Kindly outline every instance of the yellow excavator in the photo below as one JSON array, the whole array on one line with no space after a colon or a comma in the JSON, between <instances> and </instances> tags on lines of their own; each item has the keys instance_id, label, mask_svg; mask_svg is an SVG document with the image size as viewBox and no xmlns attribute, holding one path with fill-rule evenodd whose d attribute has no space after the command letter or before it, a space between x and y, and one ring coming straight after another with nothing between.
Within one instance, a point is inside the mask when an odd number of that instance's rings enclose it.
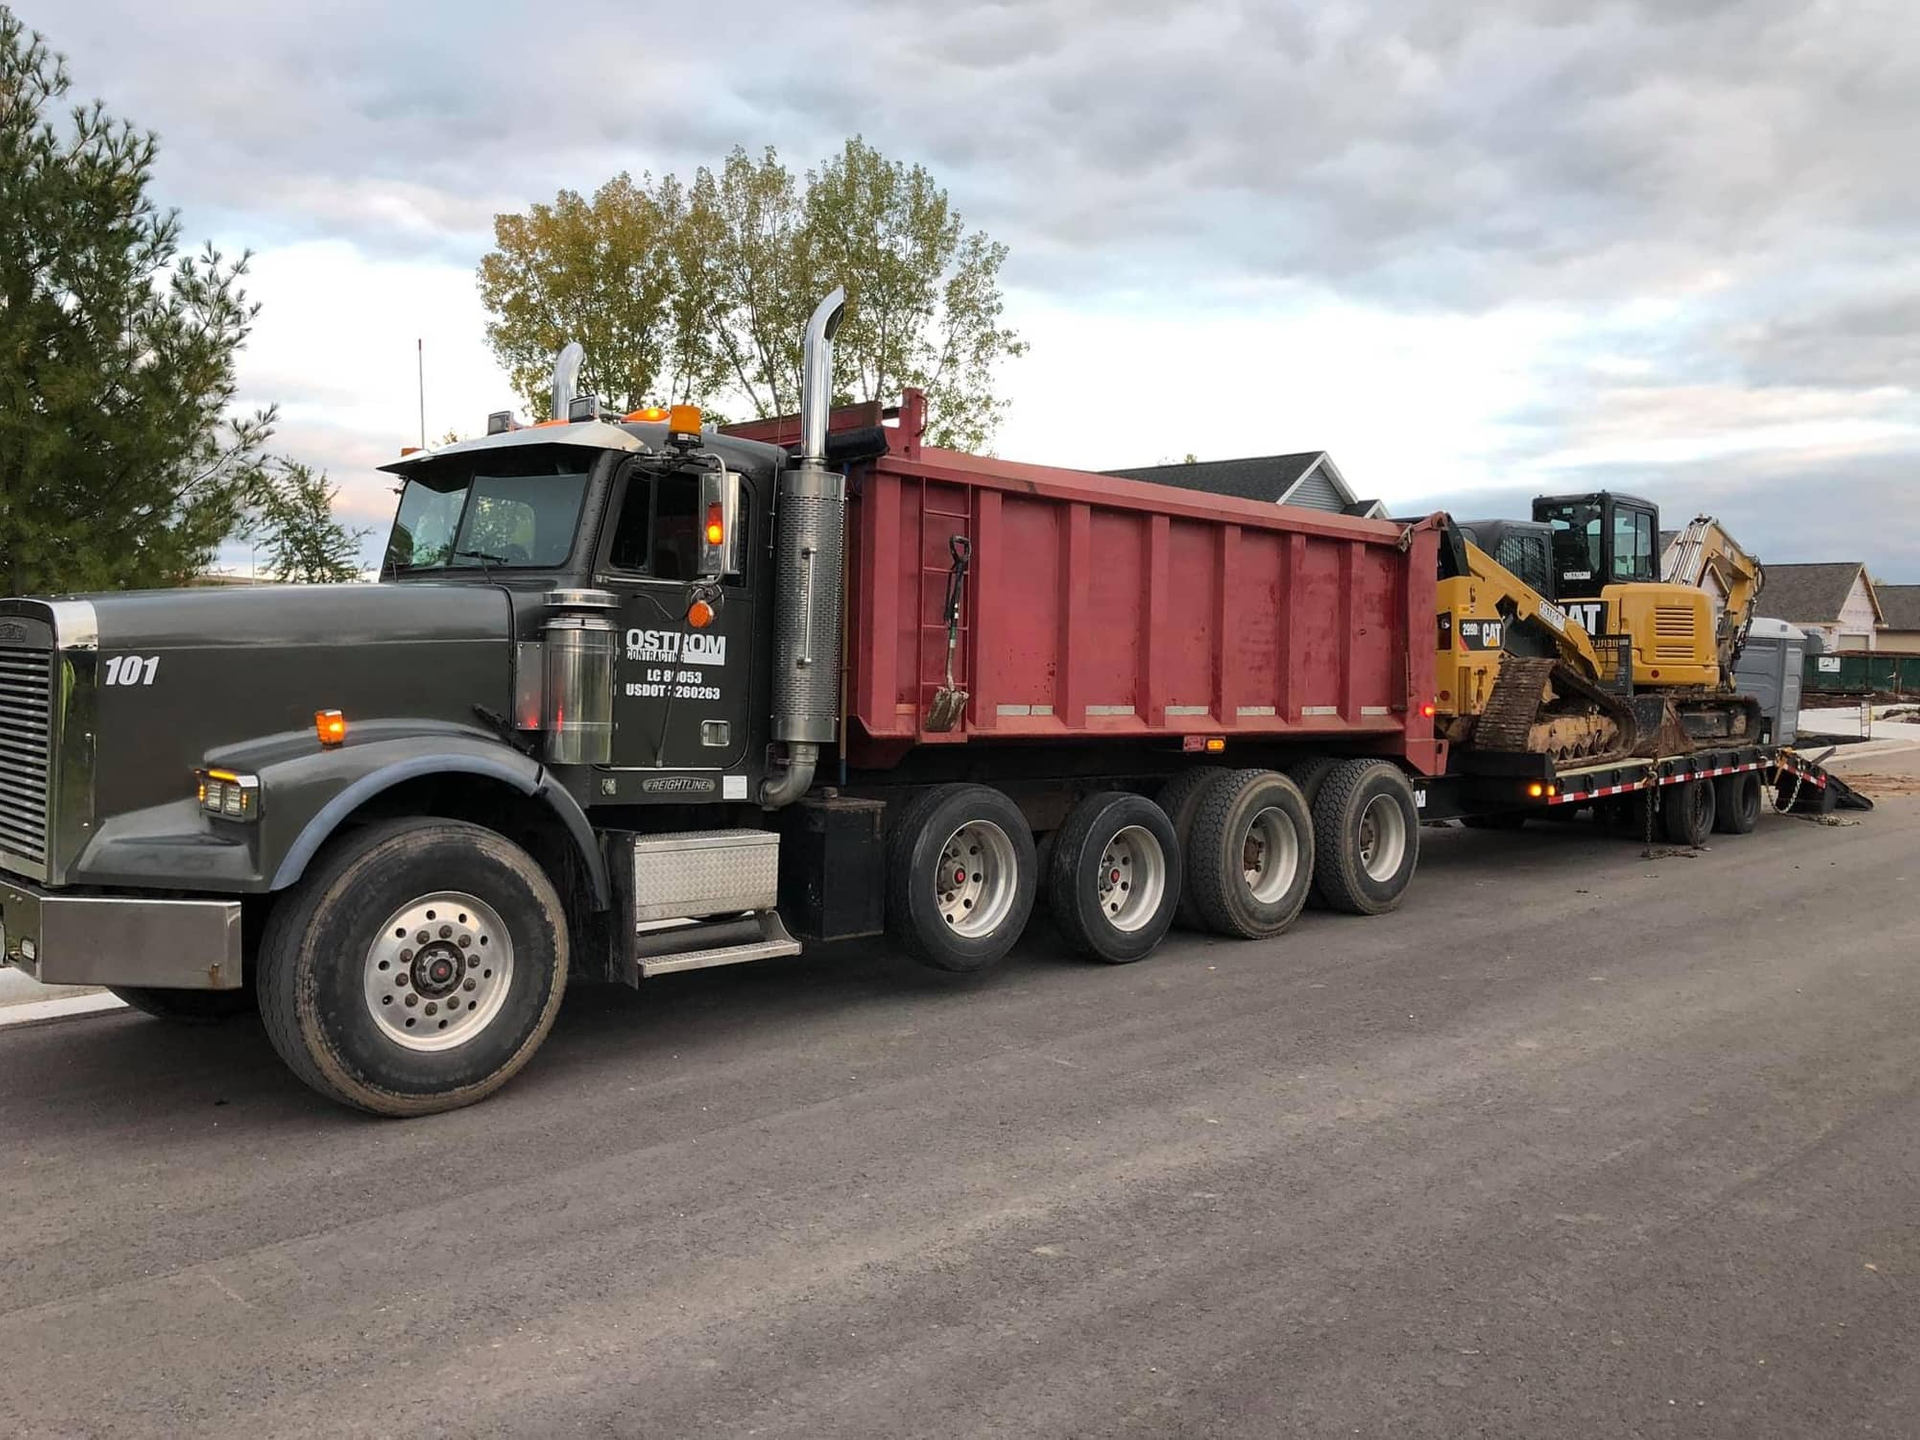
<instances>
[{"instance_id":1,"label":"yellow excavator","mask_svg":"<svg viewBox=\"0 0 1920 1440\"><path fill-rule=\"evenodd\" d=\"M1545 754L1559 763L1599 763L1628 756L1686 753L1703 741L1757 739L1762 719L1757 701L1737 693L1732 676L1764 576L1758 563L1711 517L1698 517L1660 553L1657 507L1633 496L1600 493L1538 498L1531 521L1477 521L1452 525L1443 541L1438 603L1437 723L1448 740L1480 750Z\"/></svg>"}]
</instances>

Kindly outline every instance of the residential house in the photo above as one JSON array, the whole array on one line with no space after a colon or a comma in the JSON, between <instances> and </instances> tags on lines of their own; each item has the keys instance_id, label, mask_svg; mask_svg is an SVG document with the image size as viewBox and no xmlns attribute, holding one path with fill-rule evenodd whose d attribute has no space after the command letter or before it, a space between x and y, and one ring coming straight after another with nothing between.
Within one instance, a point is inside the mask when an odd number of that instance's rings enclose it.
<instances>
[{"instance_id":1,"label":"residential house","mask_svg":"<svg viewBox=\"0 0 1920 1440\"><path fill-rule=\"evenodd\" d=\"M1826 651L1870 651L1876 647L1876 634L1884 620L1874 587L1862 561L1806 564L1766 563L1759 609L1764 615L1783 620L1820 638Z\"/></svg>"},{"instance_id":2,"label":"residential house","mask_svg":"<svg viewBox=\"0 0 1920 1440\"><path fill-rule=\"evenodd\" d=\"M1882 585L1873 587L1883 618L1883 625L1876 635L1876 648L1882 651L1904 654L1920 654L1920 585Z\"/></svg>"},{"instance_id":3,"label":"residential house","mask_svg":"<svg viewBox=\"0 0 1920 1440\"><path fill-rule=\"evenodd\" d=\"M1218 461L1158 465L1105 471L1108 475L1169 485L1186 489L1368 518L1385 517L1386 510L1380 500L1357 498L1327 452L1319 451Z\"/></svg>"}]
</instances>

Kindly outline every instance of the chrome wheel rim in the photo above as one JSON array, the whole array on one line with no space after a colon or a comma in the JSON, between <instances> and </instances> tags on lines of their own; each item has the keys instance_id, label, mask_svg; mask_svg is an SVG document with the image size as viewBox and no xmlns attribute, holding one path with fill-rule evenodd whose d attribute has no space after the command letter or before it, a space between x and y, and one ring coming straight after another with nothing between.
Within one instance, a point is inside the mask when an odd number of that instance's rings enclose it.
<instances>
[{"instance_id":1,"label":"chrome wheel rim","mask_svg":"<svg viewBox=\"0 0 1920 1440\"><path fill-rule=\"evenodd\" d=\"M1166 857L1157 839L1145 827L1127 826L1116 833L1104 847L1096 879L1099 902L1106 919L1117 931L1132 932L1144 927L1157 912L1166 890L1167 874Z\"/></svg>"},{"instance_id":2,"label":"chrome wheel rim","mask_svg":"<svg viewBox=\"0 0 1920 1440\"><path fill-rule=\"evenodd\" d=\"M1254 901L1264 904L1276 903L1285 897L1295 880L1300 860L1299 839L1294 826L1284 811L1270 806L1256 814L1250 823L1243 846L1242 861L1243 879Z\"/></svg>"},{"instance_id":3,"label":"chrome wheel rim","mask_svg":"<svg viewBox=\"0 0 1920 1440\"><path fill-rule=\"evenodd\" d=\"M936 903L944 921L954 934L967 938L980 938L994 933L1005 921L1012 908L1017 888L1017 858L1010 836L992 821L976 820L961 826L946 839L934 879Z\"/></svg>"},{"instance_id":4,"label":"chrome wheel rim","mask_svg":"<svg viewBox=\"0 0 1920 1440\"><path fill-rule=\"evenodd\" d=\"M460 892L436 892L407 903L387 918L367 952L363 973L363 993L368 1010L383 1033L401 1047L419 1051L446 1051L468 1042L486 1029L504 1005L511 987L514 959L511 937L497 911L476 897Z\"/></svg>"},{"instance_id":5,"label":"chrome wheel rim","mask_svg":"<svg viewBox=\"0 0 1920 1440\"><path fill-rule=\"evenodd\" d=\"M1404 814L1391 796L1379 795L1368 802L1362 812L1359 837L1359 855L1362 867L1373 880L1385 882L1392 879L1400 868L1406 854L1408 830Z\"/></svg>"}]
</instances>

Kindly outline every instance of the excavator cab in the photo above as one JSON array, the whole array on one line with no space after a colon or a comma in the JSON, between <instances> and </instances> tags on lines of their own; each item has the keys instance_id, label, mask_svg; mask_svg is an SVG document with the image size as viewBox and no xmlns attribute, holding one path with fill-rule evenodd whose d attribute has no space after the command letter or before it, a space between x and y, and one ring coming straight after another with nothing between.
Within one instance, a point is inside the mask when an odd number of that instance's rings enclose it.
<instances>
[{"instance_id":1,"label":"excavator cab","mask_svg":"<svg viewBox=\"0 0 1920 1440\"><path fill-rule=\"evenodd\" d=\"M1548 598L1558 601L1599 598L1609 585L1659 581L1659 511L1651 501L1608 491L1582 495L1537 497L1533 503L1533 520L1551 527L1553 585Z\"/></svg>"}]
</instances>

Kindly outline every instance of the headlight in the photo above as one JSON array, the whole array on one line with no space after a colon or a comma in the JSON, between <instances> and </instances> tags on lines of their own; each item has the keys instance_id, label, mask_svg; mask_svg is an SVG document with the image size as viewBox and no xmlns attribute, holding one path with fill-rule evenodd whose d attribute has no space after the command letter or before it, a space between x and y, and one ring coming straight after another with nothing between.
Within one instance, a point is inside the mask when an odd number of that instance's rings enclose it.
<instances>
[{"instance_id":1,"label":"headlight","mask_svg":"<svg viewBox=\"0 0 1920 1440\"><path fill-rule=\"evenodd\" d=\"M232 771L212 769L196 772L199 802L204 813L232 820L251 821L258 819L260 811L260 783L257 776L240 774Z\"/></svg>"}]
</instances>

